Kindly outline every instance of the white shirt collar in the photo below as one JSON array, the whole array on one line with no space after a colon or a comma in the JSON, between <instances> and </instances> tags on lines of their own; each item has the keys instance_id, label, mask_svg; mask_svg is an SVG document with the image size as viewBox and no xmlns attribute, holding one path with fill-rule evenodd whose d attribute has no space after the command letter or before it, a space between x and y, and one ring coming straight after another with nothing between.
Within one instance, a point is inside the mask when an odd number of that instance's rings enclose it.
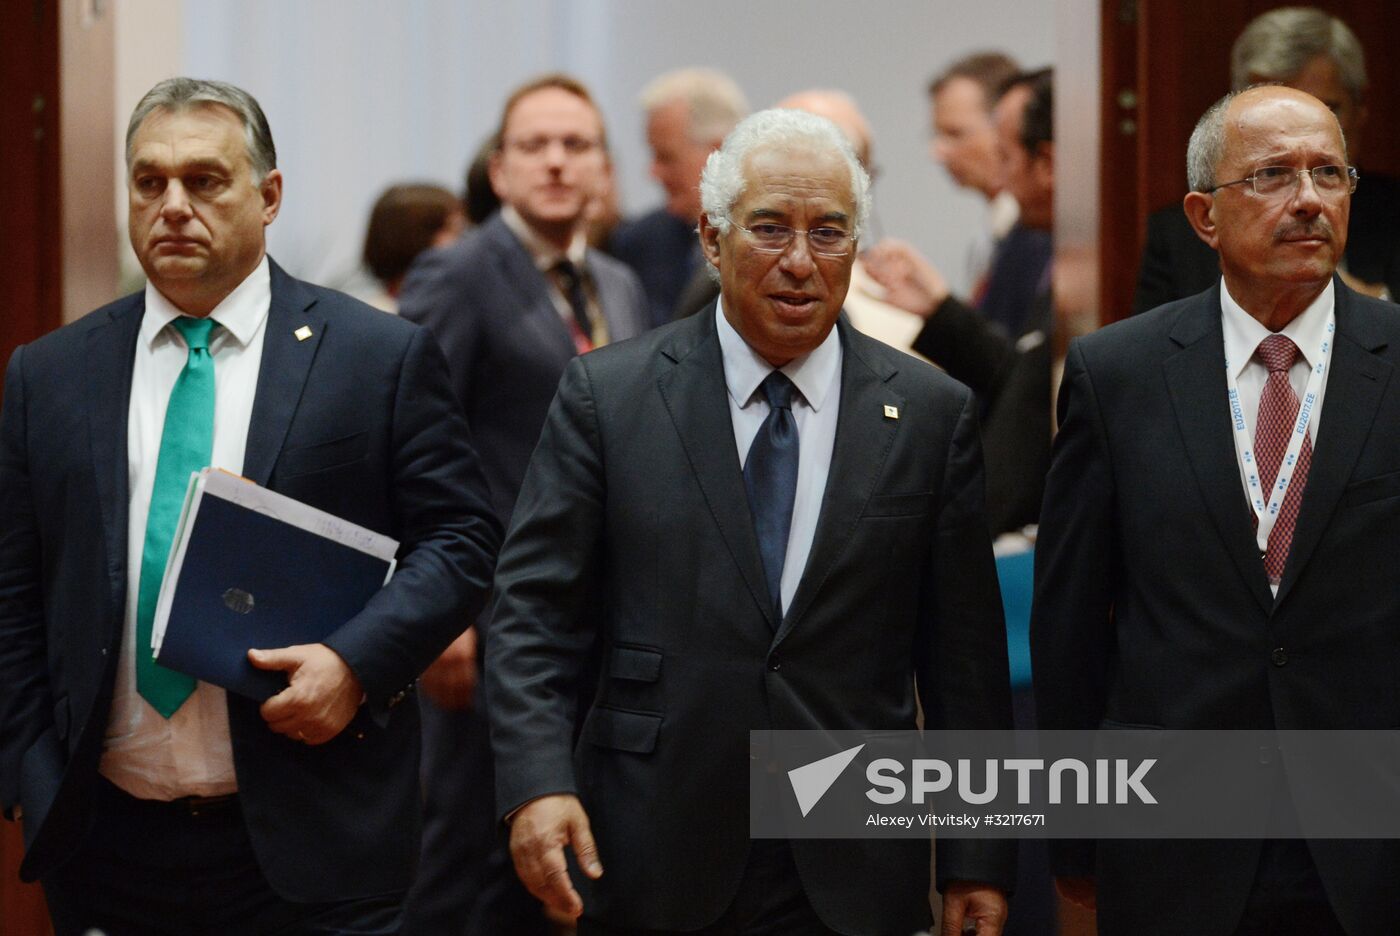
<instances>
[{"instance_id":1,"label":"white shirt collar","mask_svg":"<svg viewBox=\"0 0 1400 936\"><path fill-rule=\"evenodd\" d=\"M586 235L581 228L576 231L566 251L562 251L536 233L512 205L504 205L501 209L502 220L525 247L538 269L547 272L553 269L561 259L568 259L582 272L585 268L587 245Z\"/></svg>"},{"instance_id":2,"label":"white shirt collar","mask_svg":"<svg viewBox=\"0 0 1400 936\"><path fill-rule=\"evenodd\" d=\"M268 258L265 253L259 263L249 275L211 311L210 316L241 346L246 347L268 316L270 305L270 270ZM145 311L140 331L141 340L149 349L168 325L175 319L185 314L148 281L145 291Z\"/></svg>"},{"instance_id":3,"label":"white shirt collar","mask_svg":"<svg viewBox=\"0 0 1400 936\"><path fill-rule=\"evenodd\" d=\"M726 385L730 395L740 408L749 406L762 381L775 369L745 341L724 315L722 297L716 307L717 329L722 355ZM841 348L837 328L833 326L826 338L818 347L780 368L791 380L809 407L819 413L831 390L838 383L841 361Z\"/></svg>"},{"instance_id":4,"label":"white shirt collar","mask_svg":"<svg viewBox=\"0 0 1400 936\"><path fill-rule=\"evenodd\" d=\"M1010 191L1004 189L988 201L987 212L987 223L994 239L999 240L1006 236L1019 219L1020 206Z\"/></svg>"},{"instance_id":5,"label":"white shirt collar","mask_svg":"<svg viewBox=\"0 0 1400 936\"><path fill-rule=\"evenodd\" d=\"M1260 343L1272 333L1245 310L1230 294L1222 276L1221 286L1222 325L1224 334L1225 355L1233 374L1237 379L1251 360ZM1325 288L1306 309L1279 332L1291 339L1300 350L1302 358L1311 368L1317 364L1325 336L1326 322L1335 305L1334 282L1329 280Z\"/></svg>"}]
</instances>

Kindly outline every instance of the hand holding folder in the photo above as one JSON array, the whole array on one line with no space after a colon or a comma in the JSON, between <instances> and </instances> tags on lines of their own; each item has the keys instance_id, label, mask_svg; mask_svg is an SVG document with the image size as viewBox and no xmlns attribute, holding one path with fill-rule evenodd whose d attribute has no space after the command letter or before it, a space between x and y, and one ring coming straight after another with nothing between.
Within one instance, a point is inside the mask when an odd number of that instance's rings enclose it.
<instances>
[{"instance_id":1,"label":"hand holding folder","mask_svg":"<svg viewBox=\"0 0 1400 936\"><path fill-rule=\"evenodd\" d=\"M222 471L208 468L193 475L161 590L153 628L152 650L161 664L263 702L289 688L286 670L292 672L292 691L279 704L269 701L263 714L274 728L310 742L338 719L322 711L311 722L309 708L321 708L337 662L352 681L353 673L320 641L360 612L393 573L398 542ZM266 668L254 667L248 651L270 649L273 656L262 656ZM297 691L298 673L307 665L306 678L309 696ZM343 685L329 696L337 699L346 693Z\"/></svg>"},{"instance_id":2,"label":"hand holding folder","mask_svg":"<svg viewBox=\"0 0 1400 936\"><path fill-rule=\"evenodd\" d=\"M289 686L263 703L259 712L273 731L311 745L323 744L338 735L353 718L364 695L359 680L335 651L323 644L318 643L275 649L249 649L247 658L260 670L284 670L289 680Z\"/></svg>"}]
</instances>

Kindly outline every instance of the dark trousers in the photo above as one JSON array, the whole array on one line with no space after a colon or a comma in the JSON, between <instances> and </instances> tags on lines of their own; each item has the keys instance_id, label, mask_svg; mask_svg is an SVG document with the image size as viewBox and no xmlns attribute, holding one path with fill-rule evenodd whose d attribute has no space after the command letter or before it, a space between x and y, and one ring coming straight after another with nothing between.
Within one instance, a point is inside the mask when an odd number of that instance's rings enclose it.
<instances>
[{"instance_id":1,"label":"dark trousers","mask_svg":"<svg viewBox=\"0 0 1400 936\"><path fill-rule=\"evenodd\" d=\"M399 931L402 894L319 904L293 903L276 894L262 875L255 858L236 796L210 801L153 802L134 798L99 778L94 823L75 855L42 882L57 936L80 936L93 927L111 936L327 936L334 934L391 936Z\"/></svg>"},{"instance_id":2,"label":"dark trousers","mask_svg":"<svg viewBox=\"0 0 1400 936\"><path fill-rule=\"evenodd\" d=\"M1041 839L1022 839L1018 844L1016 885L1009 903L1009 915L1002 936L1053 936L1058 932L1057 904L1050 867L1048 842ZM1013 691L1013 723L1015 728L1030 730L1035 728L1034 696L1028 684ZM1035 757L1032 750L1017 753L1024 757Z\"/></svg>"},{"instance_id":3,"label":"dark trousers","mask_svg":"<svg viewBox=\"0 0 1400 936\"><path fill-rule=\"evenodd\" d=\"M1298 839L1264 841L1258 870L1241 925L1234 936L1347 936L1333 913L1305 841Z\"/></svg>"},{"instance_id":4,"label":"dark trousers","mask_svg":"<svg viewBox=\"0 0 1400 936\"><path fill-rule=\"evenodd\" d=\"M835 932L822 923L805 895L788 842L775 840L753 840L748 859L735 900L717 922L698 931L690 931L689 936L836 936ZM675 931L617 928L585 918L579 921L578 936L670 936Z\"/></svg>"},{"instance_id":5,"label":"dark trousers","mask_svg":"<svg viewBox=\"0 0 1400 936\"><path fill-rule=\"evenodd\" d=\"M483 694L477 693L478 707L457 711L444 710L420 693L423 734L422 778L424 827L419 869L405 909L403 936L545 936L550 931L542 906L518 881L508 850L507 829L495 817L494 773Z\"/></svg>"}]
</instances>

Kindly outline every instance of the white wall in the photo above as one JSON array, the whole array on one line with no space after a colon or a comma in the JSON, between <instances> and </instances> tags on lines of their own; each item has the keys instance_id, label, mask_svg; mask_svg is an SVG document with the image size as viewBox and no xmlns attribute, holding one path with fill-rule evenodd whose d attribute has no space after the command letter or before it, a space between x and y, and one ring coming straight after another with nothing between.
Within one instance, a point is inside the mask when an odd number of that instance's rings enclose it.
<instances>
[{"instance_id":1,"label":"white wall","mask_svg":"<svg viewBox=\"0 0 1400 936\"><path fill-rule=\"evenodd\" d=\"M130 115L137 101L157 82L183 70L183 0L119 0L112 7L114 16L115 74L114 90L116 94L113 151L115 155L113 166L122 294L131 291L140 285L144 277L129 240L126 223L128 196L125 175L125 136Z\"/></svg>"},{"instance_id":2,"label":"white wall","mask_svg":"<svg viewBox=\"0 0 1400 936\"><path fill-rule=\"evenodd\" d=\"M635 97L648 80L666 69L703 63L733 74L757 108L806 86L840 87L855 95L875 130L875 162L882 168L876 189L876 231L906 237L925 249L961 289L967 237L981 224L981 198L956 190L927 158L926 80L944 63L974 48L1003 47L1029 66L1047 64L1053 55L1053 0L876 0L709 0L705 3L649 0L181 0L182 68L187 74L229 80L251 90L268 112L287 182L285 208L269 234L273 254L293 273L328 284L342 283L356 266L368 207L383 186L409 177L436 180L457 188L468 156L496 122L501 101L513 86L542 71L563 69L589 83L607 116L625 211L641 211L659 202L659 192L646 174L648 161ZM117 111L123 122L139 94L119 80ZM138 28L144 5L130 3L124 36ZM155 4L166 25L170 22L167 4Z\"/></svg>"}]
</instances>

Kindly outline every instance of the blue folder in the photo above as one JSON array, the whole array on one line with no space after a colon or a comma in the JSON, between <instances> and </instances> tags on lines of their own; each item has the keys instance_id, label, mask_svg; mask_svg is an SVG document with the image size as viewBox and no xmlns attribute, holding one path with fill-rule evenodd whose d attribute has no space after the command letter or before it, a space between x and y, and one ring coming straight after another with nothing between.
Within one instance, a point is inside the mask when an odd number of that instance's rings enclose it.
<instances>
[{"instance_id":1,"label":"blue folder","mask_svg":"<svg viewBox=\"0 0 1400 936\"><path fill-rule=\"evenodd\" d=\"M160 664L262 702L287 686L285 672L257 670L246 658L249 648L268 649L319 642L361 611L386 580L393 563L222 498L206 495L200 500L171 605L169 620L157 659Z\"/></svg>"}]
</instances>

